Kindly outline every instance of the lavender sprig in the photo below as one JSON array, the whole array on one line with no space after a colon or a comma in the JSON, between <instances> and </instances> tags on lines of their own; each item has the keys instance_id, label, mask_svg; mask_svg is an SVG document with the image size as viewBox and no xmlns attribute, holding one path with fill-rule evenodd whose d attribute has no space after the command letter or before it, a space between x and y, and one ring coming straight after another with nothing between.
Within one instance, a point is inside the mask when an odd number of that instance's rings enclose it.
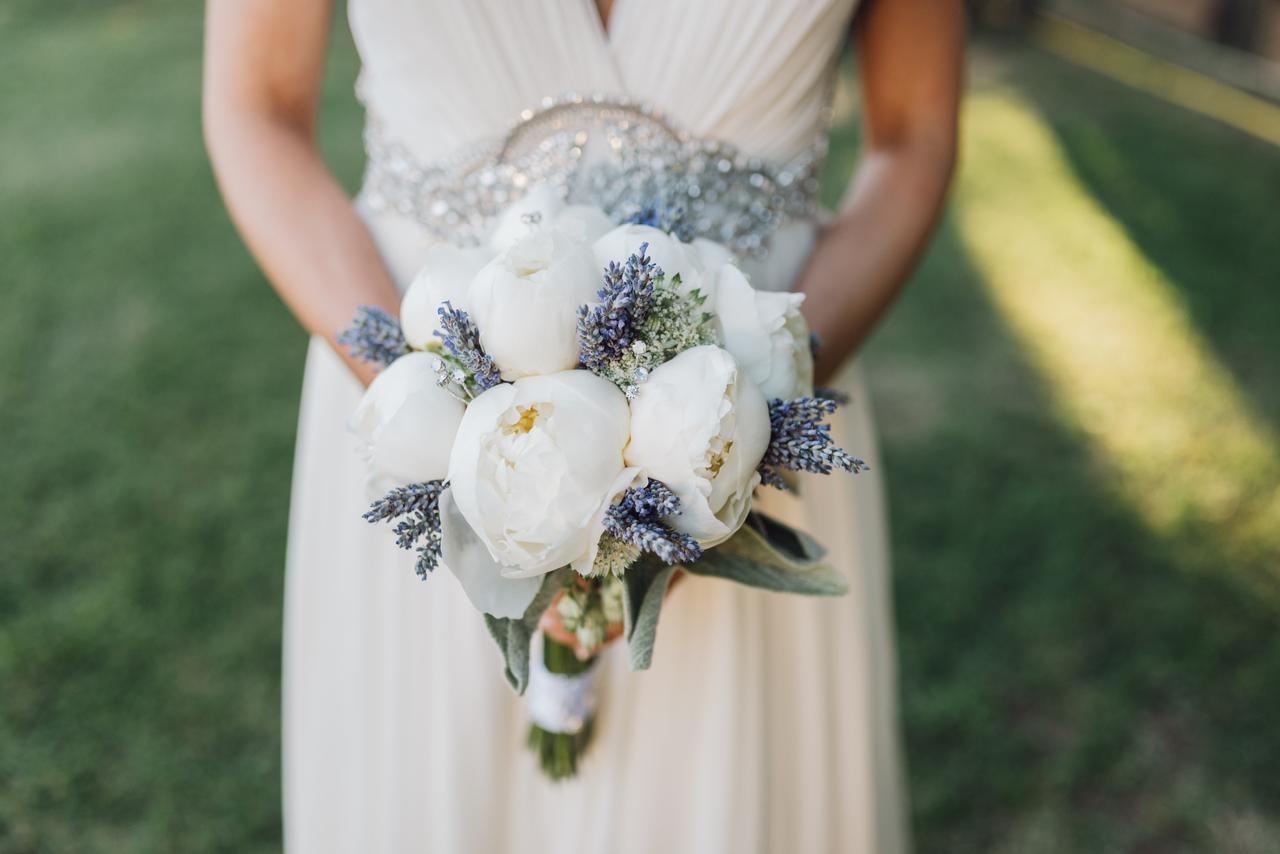
<instances>
[{"instance_id":1,"label":"lavender sprig","mask_svg":"<svg viewBox=\"0 0 1280 854\"><path fill-rule=\"evenodd\" d=\"M638 519L649 520L657 520L664 516L680 513L680 501L673 491L662 482L654 479L648 479L645 485L628 489L614 506L618 513L626 514Z\"/></svg>"},{"instance_id":2,"label":"lavender sprig","mask_svg":"<svg viewBox=\"0 0 1280 854\"><path fill-rule=\"evenodd\" d=\"M599 374L612 361L618 359L637 338L639 328L646 318L652 304L655 287L664 278L664 273L647 255L648 243L642 243L637 252L628 257L623 266L611 261L604 272L603 284L597 293L600 302L594 306L584 305L578 310L578 333L581 366Z\"/></svg>"},{"instance_id":3,"label":"lavender sprig","mask_svg":"<svg viewBox=\"0 0 1280 854\"><path fill-rule=\"evenodd\" d=\"M831 401L839 406L848 404L850 400L850 396L844 392L834 388L824 387L815 387L813 396L817 398Z\"/></svg>"},{"instance_id":4,"label":"lavender sprig","mask_svg":"<svg viewBox=\"0 0 1280 854\"><path fill-rule=\"evenodd\" d=\"M632 520L623 525L610 529L610 533L621 541L653 554L668 565L684 564L695 561L702 556L701 548L691 536L685 533L675 531L663 523L637 520Z\"/></svg>"},{"instance_id":5,"label":"lavender sprig","mask_svg":"<svg viewBox=\"0 0 1280 854\"><path fill-rule=\"evenodd\" d=\"M769 404L771 431L770 442L759 467L763 482L776 486L782 481L778 469L828 474L838 468L854 473L867 470L867 464L833 443L830 425L823 420L835 411L838 405L835 401L826 398L803 397L790 400L773 399Z\"/></svg>"},{"instance_id":6,"label":"lavender sprig","mask_svg":"<svg viewBox=\"0 0 1280 854\"><path fill-rule=\"evenodd\" d=\"M478 327L465 311L455 308L447 300L438 310L441 328L434 333L442 340L445 348L461 365L479 391L485 391L501 382L501 376L491 357L485 353L480 343Z\"/></svg>"},{"instance_id":7,"label":"lavender sprig","mask_svg":"<svg viewBox=\"0 0 1280 854\"><path fill-rule=\"evenodd\" d=\"M674 530L661 521L662 517L679 513L679 500L666 485L650 478L645 485L627 490L621 499L606 510L604 521L606 531L620 541L652 553L665 563L671 565L696 561L702 554L700 546L690 535Z\"/></svg>"},{"instance_id":8,"label":"lavender sprig","mask_svg":"<svg viewBox=\"0 0 1280 854\"><path fill-rule=\"evenodd\" d=\"M671 235L683 242L691 242L695 236L691 223L687 220L685 208L681 205L668 203L664 200L658 199L637 207L621 221L625 224L636 224L654 227Z\"/></svg>"},{"instance_id":9,"label":"lavender sprig","mask_svg":"<svg viewBox=\"0 0 1280 854\"><path fill-rule=\"evenodd\" d=\"M768 486L787 492L792 491L792 487L775 469L762 465L758 469L761 476L761 485Z\"/></svg>"},{"instance_id":10,"label":"lavender sprig","mask_svg":"<svg viewBox=\"0 0 1280 854\"><path fill-rule=\"evenodd\" d=\"M358 307L352 327L340 332L336 339L337 343L348 347L352 357L385 367L410 351L399 322L383 309L373 306L363 305Z\"/></svg>"},{"instance_id":11,"label":"lavender sprig","mask_svg":"<svg viewBox=\"0 0 1280 854\"><path fill-rule=\"evenodd\" d=\"M370 509L362 516L366 521L374 523L404 515L420 510L436 508L439 496L445 487L444 481L433 480L394 488L382 498L375 501L370 505Z\"/></svg>"},{"instance_id":12,"label":"lavender sprig","mask_svg":"<svg viewBox=\"0 0 1280 854\"><path fill-rule=\"evenodd\" d=\"M373 502L362 518L371 523L400 519L393 529L397 546L406 550L416 550L419 555L414 570L424 580L439 564L441 553L441 525L438 499L448 485L442 480L433 481L393 488L386 496Z\"/></svg>"}]
</instances>

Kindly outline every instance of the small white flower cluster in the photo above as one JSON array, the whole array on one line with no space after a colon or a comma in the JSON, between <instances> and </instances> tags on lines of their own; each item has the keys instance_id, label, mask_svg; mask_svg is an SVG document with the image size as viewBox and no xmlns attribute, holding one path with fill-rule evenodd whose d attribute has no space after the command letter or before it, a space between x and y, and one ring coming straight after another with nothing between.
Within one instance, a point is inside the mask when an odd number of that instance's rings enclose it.
<instances>
[{"instance_id":1,"label":"small white flower cluster","mask_svg":"<svg viewBox=\"0 0 1280 854\"><path fill-rule=\"evenodd\" d=\"M633 547L617 548L605 537L608 554L600 556L606 509L631 487L659 479L679 498L680 512L662 520L706 549L729 538L745 520L771 433L767 400L811 394L812 368L808 331L799 313L800 295L754 290L725 248L701 239L688 244L647 225L614 226L598 208L567 206L552 193L534 192L501 216L488 245L478 249L434 246L404 297L399 318L410 350L374 379L350 422L366 447L373 478L382 485L448 480L440 502L443 559L479 609L498 617L520 617L536 594L542 575L567 565L586 577L635 556ZM610 262L623 263L643 245L666 276L648 323L607 378L579 367L579 307L598 304L603 270ZM493 362L495 384L463 395L467 377L452 377L456 362L439 363L440 306L447 303L473 321L482 355Z\"/></svg>"},{"instance_id":2,"label":"small white flower cluster","mask_svg":"<svg viewBox=\"0 0 1280 854\"><path fill-rule=\"evenodd\" d=\"M684 290L679 277L656 291L649 314L637 331L639 336L625 352L601 371L601 375L618 385L631 400L638 393L639 385L648 379L653 370L678 353L699 345L720 343L714 325L714 315L704 309L706 298L699 290Z\"/></svg>"},{"instance_id":3,"label":"small white flower cluster","mask_svg":"<svg viewBox=\"0 0 1280 854\"><path fill-rule=\"evenodd\" d=\"M574 633L580 646L589 653L597 649L605 640L608 626L623 623L623 582L616 577L607 575L599 585L571 585L563 591L556 603L556 611L564 628Z\"/></svg>"}]
</instances>

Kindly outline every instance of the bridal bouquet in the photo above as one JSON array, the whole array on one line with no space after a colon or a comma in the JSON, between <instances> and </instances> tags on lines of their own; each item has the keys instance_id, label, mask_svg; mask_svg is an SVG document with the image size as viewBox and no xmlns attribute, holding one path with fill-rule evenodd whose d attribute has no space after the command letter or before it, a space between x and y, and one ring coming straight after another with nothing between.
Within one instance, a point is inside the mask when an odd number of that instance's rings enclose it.
<instances>
[{"instance_id":1,"label":"bridal bouquet","mask_svg":"<svg viewBox=\"0 0 1280 854\"><path fill-rule=\"evenodd\" d=\"M843 576L820 562L821 550L809 537L751 510L756 487L789 488L784 471L860 471L865 464L834 445L825 419L837 402L813 393L811 337L799 312L802 295L755 291L722 245L689 239L678 211L650 207L615 225L600 210L542 198L515 205L500 220L483 248L436 247L403 298L399 322L378 309L362 308L354 326L338 338L361 357L384 365L352 416L379 497L364 516L370 522L391 521L399 546L416 552L420 577L447 566L484 619L505 660L506 678L525 698L533 723L529 740L550 777L572 776L589 740L595 711L593 657L619 625L634 669L648 668L664 594L676 568L778 591L835 596L847 590ZM539 631L548 609L577 640L571 647Z\"/></svg>"}]
</instances>

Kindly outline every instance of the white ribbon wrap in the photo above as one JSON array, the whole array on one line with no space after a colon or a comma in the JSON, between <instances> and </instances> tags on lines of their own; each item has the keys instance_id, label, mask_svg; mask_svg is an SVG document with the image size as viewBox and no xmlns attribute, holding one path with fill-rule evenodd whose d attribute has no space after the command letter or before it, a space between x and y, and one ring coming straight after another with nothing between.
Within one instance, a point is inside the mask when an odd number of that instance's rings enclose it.
<instances>
[{"instance_id":1,"label":"white ribbon wrap","mask_svg":"<svg viewBox=\"0 0 1280 854\"><path fill-rule=\"evenodd\" d=\"M532 722L546 732L572 734L580 732L594 714L597 707L597 685L600 668L598 659L582 674L570 675L552 673L546 667L543 654L543 636L538 632L531 645L529 680L524 697L525 704Z\"/></svg>"}]
</instances>

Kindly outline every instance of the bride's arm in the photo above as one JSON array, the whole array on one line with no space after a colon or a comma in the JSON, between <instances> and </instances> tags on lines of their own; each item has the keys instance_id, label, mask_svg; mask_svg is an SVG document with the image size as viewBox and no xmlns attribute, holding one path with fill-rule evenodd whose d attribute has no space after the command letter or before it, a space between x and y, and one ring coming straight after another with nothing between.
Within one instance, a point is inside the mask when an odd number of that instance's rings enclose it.
<instances>
[{"instance_id":1,"label":"bride's arm","mask_svg":"<svg viewBox=\"0 0 1280 854\"><path fill-rule=\"evenodd\" d=\"M866 0L855 27L863 121L863 152L838 219L825 230L798 285L807 295L803 312L822 341L816 368L819 381L828 380L844 360L861 345L906 280L938 216L952 172L957 141L957 117L962 75L964 28L962 3L957 0Z\"/></svg>"},{"instance_id":2,"label":"bride's arm","mask_svg":"<svg viewBox=\"0 0 1280 854\"><path fill-rule=\"evenodd\" d=\"M348 198L325 165L315 143L315 121L325 58L332 0L272 0L265 2L210 0L207 6L203 105L205 136L217 179L237 227L279 294L308 331L332 341L336 332L349 324L358 304L375 305L396 312L400 299L371 237ZM366 384L372 376L369 366L348 362Z\"/></svg>"}]
</instances>

